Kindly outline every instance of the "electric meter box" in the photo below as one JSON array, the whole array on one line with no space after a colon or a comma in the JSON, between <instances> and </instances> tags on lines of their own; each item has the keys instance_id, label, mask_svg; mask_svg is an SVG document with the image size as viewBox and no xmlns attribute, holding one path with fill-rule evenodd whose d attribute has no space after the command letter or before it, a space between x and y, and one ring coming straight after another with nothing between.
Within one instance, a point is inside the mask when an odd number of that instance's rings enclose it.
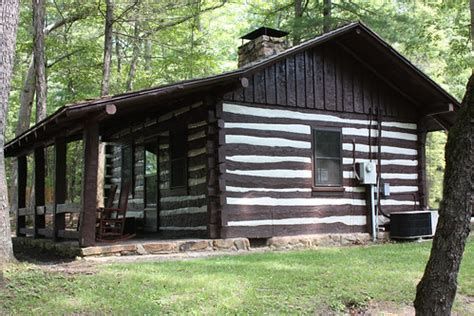
<instances>
[{"instance_id":1,"label":"electric meter box","mask_svg":"<svg viewBox=\"0 0 474 316\"><path fill-rule=\"evenodd\" d=\"M356 163L356 170L358 175L359 175L361 185L362 184L371 185L375 185L377 182L377 177L376 166L375 162L369 161L365 161L367 162L362 162Z\"/></svg>"}]
</instances>

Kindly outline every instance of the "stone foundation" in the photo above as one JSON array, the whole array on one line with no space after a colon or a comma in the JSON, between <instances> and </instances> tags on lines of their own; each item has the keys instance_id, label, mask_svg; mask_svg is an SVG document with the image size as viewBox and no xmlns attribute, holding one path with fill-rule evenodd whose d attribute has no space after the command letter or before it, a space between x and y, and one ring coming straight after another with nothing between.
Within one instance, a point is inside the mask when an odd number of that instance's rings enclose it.
<instances>
[{"instance_id":1,"label":"stone foundation","mask_svg":"<svg viewBox=\"0 0 474 316\"><path fill-rule=\"evenodd\" d=\"M81 256L124 255L138 255L161 254L165 254L185 252L194 252L205 251L209 252L216 251L250 251L250 245L248 239L244 238L235 238L233 239L220 239L214 240L210 239L200 240L180 240L158 241L152 241L140 243L129 243L113 245L103 245L85 248L81 249Z\"/></svg>"},{"instance_id":2,"label":"stone foundation","mask_svg":"<svg viewBox=\"0 0 474 316\"><path fill-rule=\"evenodd\" d=\"M175 240L145 241L133 240L108 244L101 244L96 246L84 248L80 248L76 242L55 242L49 239L36 239L24 237L15 237L13 240L15 246L27 251L28 247L49 252L56 255L68 258L94 256L110 256L133 255L168 254L175 253L207 251L205 252L220 251L250 251L250 244L248 238L218 239Z\"/></svg>"},{"instance_id":3,"label":"stone foundation","mask_svg":"<svg viewBox=\"0 0 474 316\"><path fill-rule=\"evenodd\" d=\"M362 245L371 243L371 235L366 233L354 233L352 234L325 234L303 235L275 237L267 239L267 246L272 249L282 250L311 248L322 247L339 246ZM379 233L377 241L382 242L388 241L389 237L388 233Z\"/></svg>"},{"instance_id":4,"label":"stone foundation","mask_svg":"<svg viewBox=\"0 0 474 316\"><path fill-rule=\"evenodd\" d=\"M54 242L49 239L36 239L24 237L16 237L12 239L15 247L21 248L26 252L29 248L46 252L67 258L95 256L115 256L138 255L170 254L192 252L213 252L220 251L224 252L235 251L251 251L249 239L245 238L217 239L197 239L175 240L132 240L108 244L103 243L92 247L80 248L76 242ZM269 249L279 250L300 249L307 249L321 247L339 246L362 245L371 243L371 235L364 233L356 233L352 234L327 234L305 235L274 237L268 239L266 244ZM388 234L380 233L378 240L380 242L388 241Z\"/></svg>"}]
</instances>

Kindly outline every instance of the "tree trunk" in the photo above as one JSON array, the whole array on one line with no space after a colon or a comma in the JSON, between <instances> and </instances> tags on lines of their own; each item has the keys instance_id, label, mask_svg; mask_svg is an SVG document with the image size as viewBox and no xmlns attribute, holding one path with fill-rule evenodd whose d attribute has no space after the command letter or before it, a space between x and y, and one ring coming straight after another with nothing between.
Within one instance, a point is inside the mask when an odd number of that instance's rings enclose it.
<instances>
[{"instance_id":1,"label":"tree trunk","mask_svg":"<svg viewBox=\"0 0 474 316\"><path fill-rule=\"evenodd\" d=\"M102 84L101 89L101 97L109 94L110 79L111 69L112 55L113 45L113 34L114 12L114 5L113 0L106 0L106 15L105 19L104 40L103 70ZM105 163L100 163L105 161L105 143L99 143L98 160L99 160L97 173L100 175L105 173ZM103 201L104 191L104 184L103 179L99 176L97 179L97 193L96 197L97 201ZM97 204L100 205L101 203Z\"/></svg>"},{"instance_id":2,"label":"tree trunk","mask_svg":"<svg viewBox=\"0 0 474 316\"><path fill-rule=\"evenodd\" d=\"M471 21L470 26L471 44L471 48L474 53L474 0L470 0L470 11ZM472 70L474 74L474 66Z\"/></svg>"},{"instance_id":3,"label":"tree trunk","mask_svg":"<svg viewBox=\"0 0 474 316\"><path fill-rule=\"evenodd\" d=\"M26 77L24 80L22 90L20 94L20 106L18 119L15 131L15 136L18 136L22 133L29 128L33 103L35 94L35 76L34 57L32 56L27 72Z\"/></svg>"},{"instance_id":4,"label":"tree trunk","mask_svg":"<svg viewBox=\"0 0 474 316\"><path fill-rule=\"evenodd\" d=\"M36 83L35 80L35 65L34 52L32 52L31 62L30 63L23 83L23 87L20 94L20 104L19 115L15 131L15 136L18 136L22 133L29 128L30 124L33 101L34 101ZM44 36L46 36L51 33L51 32L68 23L72 23L88 16L89 12L87 11L63 19L56 22L43 29Z\"/></svg>"},{"instance_id":5,"label":"tree trunk","mask_svg":"<svg viewBox=\"0 0 474 316\"><path fill-rule=\"evenodd\" d=\"M101 88L101 96L108 95L109 93L110 76L111 70L112 52L113 46L112 39L113 33L114 5L112 0L106 0L106 15L105 19L104 40L103 68L103 72Z\"/></svg>"},{"instance_id":6,"label":"tree trunk","mask_svg":"<svg viewBox=\"0 0 474 316\"><path fill-rule=\"evenodd\" d=\"M132 54L132 58L130 63L130 67L127 79L126 86L126 91L130 91L133 90L133 82L135 78L137 64L140 50L140 24L138 20L136 20L135 23L134 28L133 49Z\"/></svg>"},{"instance_id":7,"label":"tree trunk","mask_svg":"<svg viewBox=\"0 0 474 316\"><path fill-rule=\"evenodd\" d=\"M118 35L116 35L115 38L115 51L117 62L117 71L119 77L121 74L122 64L120 48L120 44Z\"/></svg>"},{"instance_id":8,"label":"tree trunk","mask_svg":"<svg viewBox=\"0 0 474 316\"><path fill-rule=\"evenodd\" d=\"M330 31L331 29L331 23L332 5L332 1L330 0L324 0L323 3L323 32L325 33Z\"/></svg>"},{"instance_id":9,"label":"tree trunk","mask_svg":"<svg viewBox=\"0 0 474 316\"><path fill-rule=\"evenodd\" d=\"M8 100L9 96L15 49L16 36L19 14L19 4L18 0L4 0L0 2L0 41L3 45L0 45L0 79L0 266L14 259L12 247L9 213L8 194L6 179L4 151L4 138L8 108Z\"/></svg>"},{"instance_id":10,"label":"tree trunk","mask_svg":"<svg viewBox=\"0 0 474 316\"><path fill-rule=\"evenodd\" d=\"M144 58L145 64L144 66L145 72L149 73L150 72L152 68L151 64L152 54L152 44L151 40L147 39L145 42L144 54Z\"/></svg>"},{"instance_id":11,"label":"tree trunk","mask_svg":"<svg viewBox=\"0 0 474 316\"><path fill-rule=\"evenodd\" d=\"M31 59L26 76L23 83L23 87L20 93L20 106L17 124L15 130L15 136L17 137L22 133L29 128L33 103L34 99L35 91L35 76L34 59L32 55ZM11 160L11 183L10 190L11 196L10 200L11 210L13 211L17 209L17 167L16 158Z\"/></svg>"},{"instance_id":12,"label":"tree trunk","mask_svg":"<svg viewBox=\"0 0 474 316\"><path fill-rule=\"evenodd\" d=\"M474 87L474 75L472 75L468 83L462 107L458 112L455 124L449 131L445 154L446 162L443 197L439 210L439 219L430 257L425 270L424 275L417 287L417 292L414 304L416 311L416 315L450 315L457 288L457 277L466 241L470 231L470 222L472 214L472 191L474 187Z\"/></svg>"},{"instance_id":13,"label":"tree trunk","mask_svg":"<svg viewBox=\"0 0 474 316\"><path fill-rule=\"evenodd\" d=\"M294 7L295 16L294 17L293 44L296 45L300 43L301 39L301 19L303 12L302 4L302 0L295 0Z\"/></svg>"},{"instance_id":14,"label":"tree trunk","mask_svg":"<svg viewBox=\"0 0 474 316\"><path fill-rule=\"evenodd\" d=\"M33 19L34 41L34 63L35 73L36 111L36 122L43 120L46 116L46 107L47 89L45 69L44 42L44 25L45 9L44 0L32 0L33 8Z\"/></svg>"}]
</instances>

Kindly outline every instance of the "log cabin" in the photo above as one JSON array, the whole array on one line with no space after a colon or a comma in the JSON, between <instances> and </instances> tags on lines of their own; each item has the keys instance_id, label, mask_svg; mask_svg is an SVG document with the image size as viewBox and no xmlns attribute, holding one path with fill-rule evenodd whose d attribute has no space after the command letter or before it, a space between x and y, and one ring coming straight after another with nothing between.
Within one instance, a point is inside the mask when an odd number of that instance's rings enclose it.
<instances>
[{"instance_id":1,"label":"log cabin","mask_svg":"<svg viewBox=\"0 0 474 316\"><path fill-rule=\"evenodd\" d=\"M358 22L346 25L288 49L284 32L263 27L242 37L246 42L239 49L239 69L222 74L66 105L6 144L5 157L15 157L18 164L18 186L17 235L53 239L77 238L81 246L93 246L96 241L96 209L102 204L110 186L131 183L127 216L133 217L138 231L166 238L228 238L232 237L267 238L274 236L306 234L372 232L376 229L389 229L391 213L428 209L425 149L427 132L450 129L460 103L364 24ZM66 153L68 145L77 141L83 142L84 154L81 204L66 205L67 192ZM48 146L54 153L54 203L46 204L44 195L45 150ZM26 207L26 178L28 167L35 168L35 205ZM65 218L68 213L80 214L79 228L66 229ZM375 168L375 182L371 185L364 184L361 175ZM100 157L103 143L106 147L105 159ZM30 167L26 156L31 154L33 158ZM51 215L51 224L44 219Z\"/></svg>"}]
</instances>

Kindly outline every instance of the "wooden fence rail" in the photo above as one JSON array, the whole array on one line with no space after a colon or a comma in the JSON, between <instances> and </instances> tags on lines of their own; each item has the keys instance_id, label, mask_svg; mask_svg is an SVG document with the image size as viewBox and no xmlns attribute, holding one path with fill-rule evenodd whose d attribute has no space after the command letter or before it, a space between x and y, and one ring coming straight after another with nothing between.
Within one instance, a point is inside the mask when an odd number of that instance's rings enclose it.
<instances>
[{"instance_id":1,"label":"wooden fence rail","mask_svg":"<svg viewBox=\"0 0 474 316\"><path fill-rule=\"evenodd\" d=\"M37 238L38 237L54 238L54 232L57 231L57 237L69 239L79 239L79 233L77 230L65 229L65 227L55 227L51 228L41 227L36 227L35 224L38 223L34 221L33 228L28 228L25 226L19 227L18 232L22 235L34 235L36 229ZM22 207L17 210L17 216L22 217L26 226L26 216L36 216L41 215L43 216L48 214L55 215L55 204L46 204L48 205L33 207ZM56 205L56 214L80 214L82 211L82 205L79 203L65 203ZM53 226L57 222L53 221Z\"/></svg>"}]
</instances>

